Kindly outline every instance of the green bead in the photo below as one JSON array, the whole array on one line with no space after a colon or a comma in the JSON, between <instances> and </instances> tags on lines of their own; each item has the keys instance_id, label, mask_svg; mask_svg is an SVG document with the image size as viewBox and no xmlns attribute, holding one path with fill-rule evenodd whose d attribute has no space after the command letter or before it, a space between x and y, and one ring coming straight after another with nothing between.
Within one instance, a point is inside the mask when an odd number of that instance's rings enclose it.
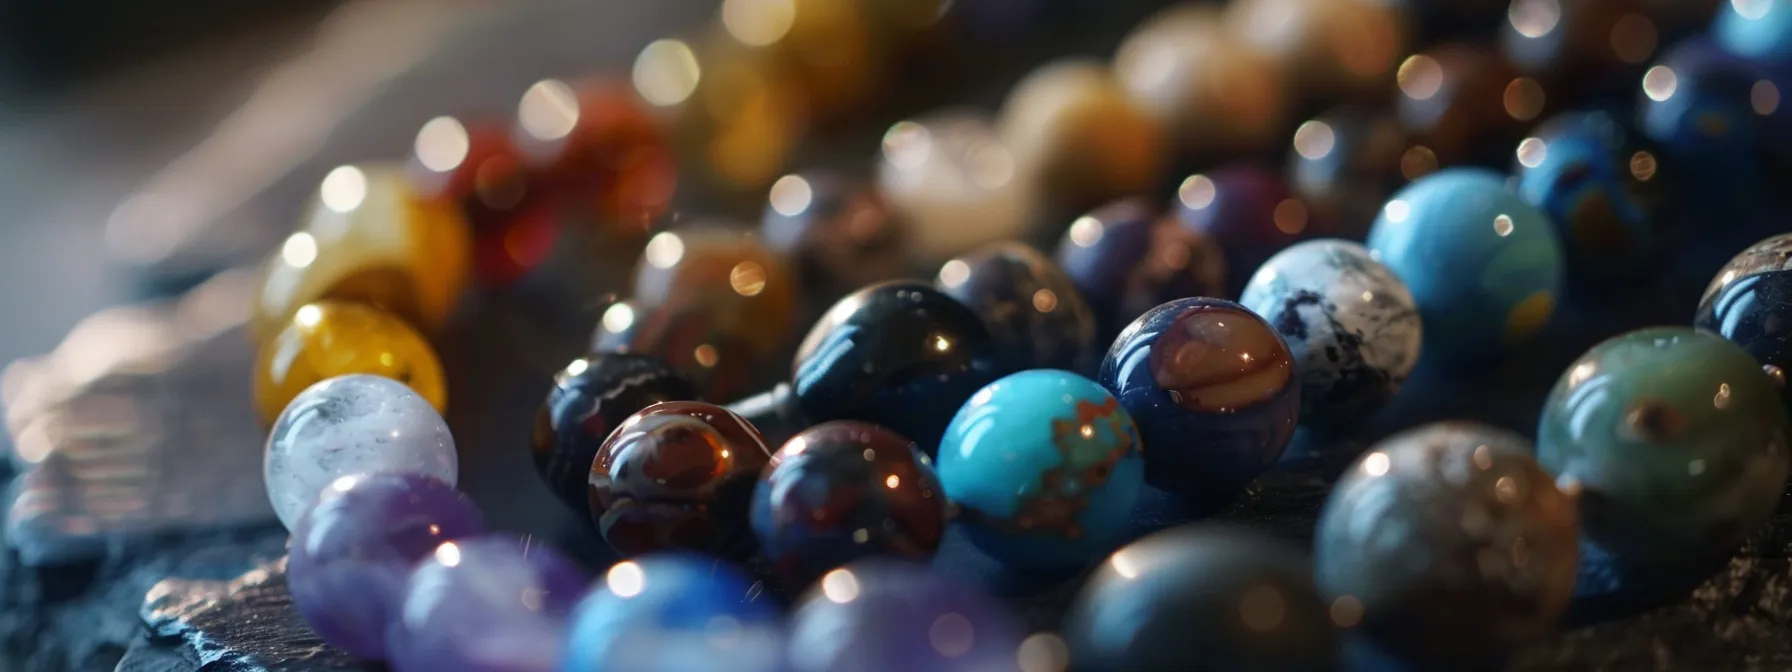
<instances>
[{"instance_id":1,"label":"green bead","mask_svg":"<svg viewBox=\"0 0 1792 672\"><path fill-rule=\"evenodd\" d=\"M1588 538L1623 561L1645 566L1681 566L1727 555L1766 520L1780 497L1788 473L1787 417L1772 383L1749 353L1716 335L1683 327L1657 327L1630 332L1597 345L1572 364L1557 383L1547 401L1539 430L1538 459L1571 493L1578 486L1583 527Z\"/></svg>"}]
</instances>

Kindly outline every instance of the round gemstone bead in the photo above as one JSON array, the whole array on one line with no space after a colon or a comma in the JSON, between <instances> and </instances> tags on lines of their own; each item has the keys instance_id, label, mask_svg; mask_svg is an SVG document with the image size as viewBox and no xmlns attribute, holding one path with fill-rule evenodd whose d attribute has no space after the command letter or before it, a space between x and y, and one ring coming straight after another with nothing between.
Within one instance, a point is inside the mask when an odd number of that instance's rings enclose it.
<instances>
[{"instance_id":1,"label":"round gemstone bead","mask_svg":"<svg viewBox=\"0 0 1792 672\"><path fill-rule=\"evenodd\" d=\"M913 442L879 426L853 421L833 421L813 427L795 435L774 455L757 488L752 509L752 525L761 542L762 551L777 572L793 584L804 585L826 571L869 555L888 555L923 560L934 555L944 535L950 507L928 458Z\"/></svg>"},{"instance_id":2,"label":"round gemstone bead","mask_svg":"<svg viewBox=\"0 0 1792 672\"><path fill-rule=\"evenodd\" d=\"M1659 150L1605 111L1563 114L1545 123L1518 145L1514 174L1518 196L1547 214L1565 242L1571 272L1613 276L1651 267L1658 254L1672 240L1677 218L1671 209L1677 181L1669 162Z\"/></svg>"},{"instance_id":3,"label":"round gemstone bead","mask_svg":"<svg viewBox=\"0 0 1792 672\"><path fill-rule=\"evenodd\" d=\"M290 531L303 513L315 503L320 492L343 476L383 472L421 474L454 484L458 474L458 460L452 436L440 415L418 394L398 381L371 375L347 375L322 381L299 394L274 423L265 447L264 476L275 513Z\"/></svg>"},{"instance_id":4,"label":"round gemstone bead","mask_svg":"<svg viewBox=\"0 0 1792 672\"><path fill-rule=\"evenodd\" d=\"M420 195L456 208L469 224L473 234L473 271L483 282L503 287L521 279L546 260L559 236L561 223L553 191L542 171L530 169L511 142L508 130L500 125L463 125L458 119L444 116L430 120L419 130L407 170L412 185Z\"/></svg>"},{"instance_id":5,"label":"round gemstone bead","mask_svg":"<svg viewBox=\"0 0 1792 672\"><path fill-rule=\"evenodd\" d=\"M435 352L423 337L395 315L368 305L330 301L300 307L287 327L260 348L254 374L254 391L257 407L264 423L271 423L300 392L324 379L351 374L370 374L392 379L410 387L440 413L446 409L447 391L444 370Z\"/></svg>"},{"instance_id":6,"label":"round gemstone bead","mask_svg":"<svg viewBox=\"0 0 1792 672\"><path fill-rule=\"evenodd\" d=\"M1792 371L1792 234L1781 234L1761 241L1747 248L1715 275L1701 302L1694 326L1719 334L1754 355L1781 394L1784 407L1792 415L1792 388L1787 385L1787 377Z\"/></svg>"},{"instance_id":7,"label":"round gemstone bead","mask_svg":"<svg viewBox=\"0 0 1792 672\"><path fill-rule=\"evenodd\" d=\"M586 511L588 481L593 460L611 433L633 414L659 402L695 399L695 388L663 362L650 356L620 353L590 354L573 362L556 374L554 386L537 412L530 442L537 470L552 492L575 511Z\"/></svg>"},{"instance_id":8,"label":"round gemstone bead","mask_svg":"<svg viewBox=\"0 0 1792 672\"><path fill-rule=\"evenodd\" d=\"M1282 69L1268 53L1249 47L1227 29L1216 6L1185 3L1169 7L1140 24L1117 49L1113 67L1118 81L1134 104L1159 123L1187 155L1210 158L1223 153L1257 153L1273 144L1284 129L1290 98Z\"/></svg>"},{"instance_id":9,"label":"round gemstone bead","mask_svg":"<svg viewBox=\"0 0 1792 672\"><path fill-rule=\"evenodd\" d=\"M1042 185L1044 198L1070 208L1081 209L1152 188L1167 160L1165 136L1157 120L1134 103L1108 67L1096 61L1070 59L1044 64L1015 84L1002 107L998 127L1002 140L1014 157L1015 176Z\"/></svg>"},{"instance_id":10,"label":"round gemstone bead","mask_svg":"<svg viewBox=\"0 0 1792 672\"><path fill-rule=\"evenodd\" d=\"M1159 216L1153 207L1141 199L1133 198L1109 204L1077 219L1066 232L1056 251L1057 261L1095 313L1098 324L1097 343L1109 342L1128 322L1165 301L1194 296L1226 296L1229 262L1215 238L1196 229L1179 226L1173 218Z\"/></svg>"},{"instance_id":11,"label":"round gemstone bead","mask_svg":"<svg viewBox=\"0 0 1792 672\"><path fill-rule=\"evenodd\" d=\"M608 544L627 557L662 550L685 549L732 557L750 554L754 544L748 521L748 509L756 479L772 454L760 432L737 414L721 407L692 400L657 403L629 417L603 442L589 468L588 502L591 519Z\"/></svg>"},{"instance_id":12,"label":"round gemstone bead","mask_svg":"<svg viewBox=\"0 0 1792 672\"><path fill-rule=\"evenodd\" d=\"M293 530L285 581L295 606L319 636L332 645L358 656L376 660L386 658L384 627L394 619L408 574L416 562L435 550L444 541L480 534L485 529L480 511L450 485L429 475L379 474L344 476L329 486Z\"/></svg>"},{"instance_id":13,"label":"round gemstone bead","mask_svg":"<svg viewBox=\"0 0 1792 672\"><path fill-rule=\"evenodd\" d=\"M1311 97L1359 97L1380 94L1396 64L1413 38L1406 20L1407 3L1382 2L1377 0L1237 0L1226 5L1225 16L1227 30L1250 48L1267 54L1289 78L1288 86Z\"/></svg>"},{"instance_id":14,"label":"round gemstone bead","mask_svg":"<svg viewBox=\"0 0 1792 672\"><path fill-rule=\"evenodd\" d=\"M568 560L546 545L495 534L445 542L411 572L401 606L387 628L388 663L395 672L550 672L558 669L565 652L569 614L585 590L586 579Z\"/></svg>"},{"instance_id":15,"label":"round gemstone bead","mask_svg":"<svg viewBox=\"0 0 1792 672\"><path fill-rule=\"evenodd\" d=\"M1015 371L1036 368L1083 370L1092 369L1096 337L1096 317L1066 273L1043 254L1024 244L1001 241L948 261L940 269L934 286L965 305L981 316L998 345L1006 369Z\"/></svg>"},{"instance_id":16,"label":"round gemstone bead","mask_svg":"<svg viewBox=\"0 0 1792 672\"><path fill-rule=\"evenodd\" d=\"M985 115L963 110L950 110L896 123L884 134L876 179L881 192L909 226L910 241L916 254L938 260L968 251L982 244L1028 235L1036 189L1032 182L1016 177L1013 152L1004 144Z\"/></svg>"},{"instance_id":17,"label":"round gemstone bead","mask_svg":"<svg viewBox=\"0 0 1792 672\"><path fill-rule=\"evenodd\" d=\"M782 672L783 634L777 608L765 600L758 600L751 580L726 564L698 556L667 554L648 556L614 565L572 612L570 643L560 672L590 672L598 670L637 672L687 672L699 670L732 670L742 672Z\"/></svg>"},{"instance_id":18,"label":"round gemstone bead","mask_svg":"<svg viewBox=\"0 0 1792 672\"><path fill-rule=\"evenodd\" d=\"M984 553L1013 566L1053 570L1080 565L1109 552L1120 536L1140 493L1144 466L1139 435L1127 410L1104 388L1071 372L1035 369L1007 376L982 389L961 409L948 428L940 450L940 477L948 497L959 506L968 536Z\"/></svg>"},{"instance_id":19,"label":"round gemstone bead","mask_svg":"<svg viewBox=\"0 0 1792 672\"><path fill-rule=\"evenodd\" d=\"M1163 297L1159 302L1194 296L1206 296L1231 299L1239 295L1255 270L1274 254L1297 242L1323 236L1357 236L1363 230L1344 232L1293 194L1279 172L1254 165L1234 165L1186 178L1179 186L1176 199L1176 219L1186 228L1199 232L1216 243L1226 261L1223 293L1183 294Z\"/></svg>"},{"instance_id":20,"label":"round gemstone bead","mask_svg":"<svg viewBox=\"0 0 1792 672\"><path fill-rule=\"evenodd\" d=\"M976 585L966 584L929 572L925 567L901 563L871 561L835 570L824 576L793 612L788 650L791 667L797 672L906 672L919 669L935 672L962 672L1015 669L1020 642L1019 624Z\"/></svg>"},{"instance_id":21,"label":"round gemstone bead","mask_svg":"<svg viewBox=\"0 0 1792 672\"><path fill-rule=\"evenodd\" d=\"M539 173L563 198L621 239L638 239L646 234L648 225L667 210L679 180L665 130L628 87L615 80L602 79L571 84L551 79L535 83L521 96L511 137L528 168Z\"/></svg>"}]
</instances>

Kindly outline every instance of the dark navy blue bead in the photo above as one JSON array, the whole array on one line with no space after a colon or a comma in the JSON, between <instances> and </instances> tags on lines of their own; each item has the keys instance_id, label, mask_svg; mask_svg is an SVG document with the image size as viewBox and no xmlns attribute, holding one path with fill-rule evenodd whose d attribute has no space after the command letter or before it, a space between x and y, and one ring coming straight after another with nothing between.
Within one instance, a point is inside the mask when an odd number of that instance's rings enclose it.
<instances>
[{"instance_id":1,"label":"dark navy blue bead","mask_svg":"<svg viewBox=\"0 0 1792 672\"><path fill-rule=\"evenodd\" d=\"M1125 325L1154 306L1170 300L1194 296L1223 296L1226 291L1227 263L1215 238L1188 227L1179 226L1174 218L1161 218L1155 208L1141 199L1129 199L1106 205L1074 221L1057 248L1056 259L1097 315L1099 343L1110 339Z\"/></svg>"},{"instance_id":2,"label":"dark navy blue bead","mask_svg":"<svg viewBox=\"0 0 1792 672\"><path fill-rule=\"evenodd\" d=\"M594 457L614 429L633 414L658 402L696 399L696 389L666 363L650 355L611 353L591 355L574 361L556 375L555 385L537 412L532 435L532 451L538 471L552 492L576 512L587 508L587 482Z\"/></svg>"},{"instance_id":3,"label":"dark navy blue bead","mask_svg":"<svg viewBox=\"0 0 1792 672\"><path fill-rule=\"evenodd\" d=\"M1792 370L1792 234L1781 234L1756 243L1739 255L1717 275L1700 304L1694 326L1711 331L1740 346L1756 358L1778 388L1788 413L1792 415L1792 393L1788 393L1786 377Z\"/></svg>"},{"instance_id":4,"label":"dark navy blue bead","mask_svg":"<svg viewBox=\"0 0 1792 672\"><path fill-rule=\"evenodd\" d=\"M989 245L945 263L935 281L936 288L965 304L982 317L999 346L1005 369L1015 371L1036 368L1052 368L1086 372L1094 367L1096 328L1095 316L1067 275L1056 264L1035 249L1020 243L1005 242Z\"/></svg>"},{"instance_id":5,"label":"dark navy blue bead","mask_svg":"<svg viewBox=\"0 0 1792 672\"><path fill-rule=\"evenodd\" d=\"M1659 150L1606 111L1572 112L1551 119L1518 146L1514 173L1519 197L1547 214L1566 244L1571 272L1611 276L1637 270L1653 259L1672 240L1674 223L1679 221L1672 212L1675 177L1667 166L1672 164Z\"/></svg>"}]
</instances>

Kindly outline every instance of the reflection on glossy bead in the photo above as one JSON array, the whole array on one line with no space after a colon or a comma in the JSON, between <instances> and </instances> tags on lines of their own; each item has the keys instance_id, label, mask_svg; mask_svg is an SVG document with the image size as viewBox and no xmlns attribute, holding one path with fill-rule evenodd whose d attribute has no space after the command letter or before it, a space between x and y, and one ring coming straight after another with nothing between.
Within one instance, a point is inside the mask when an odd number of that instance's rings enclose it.
<instances>
[{"instance_id":1,"label":"reflection on glossy bead","mask_svg":"<svg viewBox=\"0 0 1792 672\"><path fill-rule=\"evenodd\" d=\"M1124 330L1104 358L1099 379L1136 421L1146 446L1146 480L1154 486L1183 496L1202 509L1222 506L1236 497L1255 477L1278 459L1292 436L1300 410L1300 384L1287 343L1268 322L1237 304L1217 299L1193 298L1168 302L1146 313Z\"/></svg>"},{"instance_id":2,"label":"reflection on glossy bead","mask_svg":"<svg viewBox=\"0 0 1792 672\"><path fill-rule=\"evenodd\" d=\"M967 398L1001 374L996 344L977 315L960 303L921 283L897 281L867 287L840 300L819 320L802 343L795 360L792 384L798 408L813 422L850 418L881 425L913 440L931 454L949 422Z\"/></svg>"},{"instance_id":3,"label":"reflection on glossy bead","mask_svg":"<svg viewBox=\"0 0 1792 672\"><path fill-rule=\"evenodd\" d=\"M1547 399L1539 429L1538 457L1546 468L1581 487L1580 509L1587 536L1620 560L1646 566L1679 566L1726 556L1765 521L1779 499L1788 469L1785 413L1774 385L1746 351L1714 334L1681 327L1659 327L1630 332L1596 345L1566 370Z\"/></svg>"},{"instance_id":4,"label":"reflection on glossy bead","mask_svg":"<svg viewBox=\"0 0 1792 672\"><path fill-rule=\"evenodd\" d=\"M1792 56L1792 6L1771 0L1737 0L1723 3L1715 18L1711 32L1717 43L1737 55L1767 63L1785 64Z\"/></svg>"},{"instance_id":5,"label":"reflection on glossy bead","mask_svg":"<svg viewBox=\"0 0 1792 672\"><path fill-rule=\"evenodd\" d=\"M1001 137L1014 156L1018 177L1040 184L1044 198L1072 207L1084 207L1149 190L1159 178L1165 162L1163 135L1157 121L1131 102L1119 83L1107 69L1094 61L1066 60L1044 64L1016 84L1004 103L997 127Z\"/></svg>"},{"instance_id":6,"label":"reflection on glossy bead","mask_svg":"<svg viewBox=\"0 0 1792 672\"><path fill-rule=\"evenodd\" d=\"M753 550L747 510L758 473L769 462L771 451L759 431L741 417L721 407L687 400L654 404L628 418L604 442L590 466L588 497L591 519L608 543L625 556L664 550L685 549L729 557L741 557Z\"/></svg>"},{"instance_id":7,"label":"reflection on glossy bead","mask_svg":"<svg viewBox=\"0 0 1792 672\"><path fill-rule=\"evenodd\" d=\"M1287 342L1301 383L1302 423L1323 428L1346 427L1360 423L1394 397L1419 358L1423 329L1410 291L1387 267L1374 260L1366 247L1342 240L1317 240L1299 244L1274 256L1256 273L1239 302L1271 323Z\"/></svg>"},{"instance_id":8,"label":"reflection on glossy bead","mask_svg":"<svg viewBox=\"0 0 1792 672\"><path fill-rule=\"evenodd\" d=\"M612 227L625 238L645 235L648 225L667 210L677 184L677 174L664 130L623 82L601 79L571 85L551 78L532 85L520 99L512 135L529 166L544 173L555 188L572 201L578 211L590 213L599 223Z\"/></svg>"},{"instance_id":9,"label":"reflection on glossy bead","mask_svg":"<svg viewBox=\"0 0 1792 672\"><path fill-rule=\"evenodd\" d=\"M882 427L854 421L835 421L820 424L796 435L774 455L757 488L752 509L752 523L765 556L779 574L793 585L804 585L829 570L870 555L886 555L917 560L930 559L943 539L949 506L929 459L913 442Z\"/></svg>"},{"instance_id":10,"label":"reflection on glossy bead","mask_svg":"<svg viewBox=\"0 0 1792 672\"><path fill-rule=\"evenodd\" d=\"M1288 186L1311 210L1315 219L1336 222L1340 236L1358 238L1366 231L1389 195L1409 178L1402 171L1403 158L1409 150L1405 132L1391 115L1367 108L1341 107L1300 125L1293 137L1293 150L1288 159Z\"/></svg>"},{"instance_id":11,"label":"reflection on glossy bead","mask_svg":"<svg viewBox=\"0 0 1792 672\"><path fill-rule=\"evenodd\" d=\"M1164 301L1194 296L1220 296L1226 294L1225 280L1230 263L1214 238L1196 229L1180 226L1173 218L1163 217L1145 201L1134 198L1109 204L1075 220L1059 244L1056 260L1095 312L1098 327L1097 342L1108 342L1127 322Z\"/></svg>"},{"instance_id":12,"label":"reflection on glossy bead","mask_svg":"<svg viewBox=\"0 0 1792 672\"><path fill-rule=\"evenodd\" d=\"M1661 154L1606 112L1570 113L1554 118L1518 145L1514 175L1519 196L1545 213L1561 232L1570 256L1570 268L1617 275L1641 267L1668 243L1672 218L1669 193L1673 188L1671 171L1663 170Z\"/></svg>"},{"instance_id":13,"label":"reflection on glossy bead","mask_svg":"<svg viewBox=\"0 0 1792 672\"><path fill-rule=\"evenodd\" d=\"M1021 644L1020 624L977 585L964 583L931 572L925 567L902 563L872 561L859 563L828 573L794 610L787 652L795 672L971 672L1014 669Z\"/></svg>"},{"instance_id":14,"label":"reflection on glossy bead","mask_svg":"<svg viewBox=\"0 0 1792 672\"><path fill-rule=\"evenodd\" d=\"M1311 562L1297 549L1252 531L1222 527L1184 526L1157 533L1121 548L1096 569L1067 613L1064 631L1077 670L1211 670L1221 672L1243 672L1249 670L1318 671L1335 669L1338 633L1314 585Z\"/></svg>"},{"instance_id":15,"label":"reflection on glossy bead","mask_svg":"<svg viewBox=\"0 0 1792 672\"><path fill-rule=\"evenodd\" d=\"M1720 270L1705 293L1694 326L1712 331L1737 344L1756 358L1780 392L1788 412L1792 414L1792 389L1788 389L1786 377L1792 370L1792 234L1782 234L1761 241L1749 247Z\"/></svg>"},{"instance_id":16,"label":"reflection on glossy bead","mask_svg":"<svg viewBox=\"0 0 1792 672\"><path fill-rule=\"evenodd\" d=\"M750 375L757 363L787 347L795 321L799 290L785 263L754 236L727 229L701 227L655 235L648 243L635 276L634 315L630 341L631 351L659 356L696 383L704 399L732 399L752 393Z\"/></svg>"},{"instance_id":17,"label":"reflection on glossy bead","mask_svg":"<svg viewBox=\"0 0 1792 672\"><path fill-rule=\"evenodd\" d=\"M940 476L947 495L961 509L967 535L980 549L1003 563L1024 568L1060 569L1074 567L1107 553L1116 541L1137 500L1144 475L1139 433L1128 413L1110 393L1086 378L1065 371L1033 370L1010 375L983 388L961 409L948 429L940 447Z\"/></svg>"},{"instance_id":18,"label":"reflection on glossy bead","mask_svg":"<svg viewBox=\"0 0 1792 672\"><path fill-rule=\"evenodd\" d=\"M687 672L699 670L732 670L742 672L778 672L784 642L776 608L765 601L755 601L752 580L724 563L697 556L667 554L646 557L613 565L572 612L567 656L558 669L562 672L590 672L604 670L636 672Z\"/></svg>"},{"instance_id":19,"label":"reflection on glossy bead","mask_svg":"<svg viewBox=\"0 0 1792 672\"><path fill-rule=\"evenodd\" d=\"M1396 74L1400 93L1397 102L1398 117L1414 142L1432 151L1440 165L1449 166L1501 156L1514 145L1525 127L1547 110L1548 97L1538 80L1521 76L1511 63L1494 50L1463 43L1450 43L1404 59Z\"/></svg>"},{"instance_id":20,"label":"reflection on glossy bead","mask_svg":"<svg viewBox=\"0 0 1792 672\"><path fill-rule=\"evenodd\" d=\"M383 472L412 473L436 477L452 485L458 477L458 460L453 439L440 415L413 390L387 378L367 375L346 375L315 384L296 397L274 424L265 447L264 477L275 513L290 531L323 490L343 476Z\"/></svg>"},{"instance_id":21,"label":"reflection on glossy bead","mask_svg":"<svg viewBox=\"0 0 1792 672\"><path fill-rule=\"evenodd\" d=\"M445 481L421 474L374 474L343 477L331 484L293 529L285 581L294 605L318 635L331 645L361 657L378 660L386 657L385 626L396 619L405 581L413 565L445 541L482 533L485 528L480 510Z\"/></svg>"},{"instance_id":22,"label":"reflection on glossy bead","mask_svg":"<svg viewBox=\"0 0 1792 672\"><path fill-rule=\"evenodd\" d=\"M659 359L644 355L620 353L599 353L577 359L555 375L555 382L536 414L531 443L536 468L551 491L576 511L586 511L589 472L600 447L625 420L647 407L665 401L696 399L695 387Z\"/></svg>"},{"instance_id":23,"label":"reflection on glossy bead","mask_svg":"<svg viewBox=\"0 0 1792 672\"><path fill-rule=\"evenodd\" d=\"M1783 156L1792 156L1792 106L1781 105L1782 95L1792 94L1792 79L1773 73L1726 52L1703 36L1683 39L1642 76L1637 110L1638 124L1644 134L1661 145L1665 153L1682 161L1684 179L1692 180L1702 205L1723 206L1722 199L1753 193L1751 178L1759 168L1753 157L1763 145Z\"/></svg>"},{"instance_id":24,"label":"reflection on glossy bead","mask_svg":"<svg viewBox=\"0 0 1792 672\"><path fill-rule=\"evenodd\" d=\"M300 308L290 324L260 348L254 374L254 392L263 423L271 423L297 394L323 379L350 374L370 374L386 377L408 385L440 412L446 408L447 390L441 363L428 343L400 318L379 309L354 303L322 302Z\"/></svg>"},{"instance_id":25,"label":"reflection on glossy bead","mask_svg":"<svg viewBox=\"0 0 1792 672\"><path fill-rule=\"evenodd\" d=\"M1017 178L1014 154L996 133L990 120L984 114L963 110L949 110L894 124L883 137L881 158L877 166L877 182L890 204L910 227L911 240L917 253L933 259L947 258L988 242L1024 237L1028 224L1036 190L1031 181Z\"/></svg>"},{"instance_id":26,"label":"reflection on glossy bead","mask_svg":"<svg viewBox=\"0 0 1792 672\"><path fill-rule=\"evenodd\" d=\"M1227 28L1247 43L1270 54L1294 80L1292 88L1313 97L1370 96L1380 93L1410 37L1402 3L1373 0L1238 0L1227 5Z\"/></svg>"},{"instance_id":27,"label":"reflection on glossy bead","mask_svg":"<svg viewBox=\"0 0 1792 672\"><path fill-rule=\"evenodd\" d=\"M1397 193L1384 209L1368 236L1368 248L1408 285L1419 307L1426 335L1426 351L1453 358L1487 356L1532 337L1551 317L1563 282L1562 251L1546 216L1508 190L1502 176L1481 169L1450 169L1424 177Z\"/></svg>"},{"instance_id":28,"label":"reflection on glossy bead","mask_svg":"<svg viewBox=\"0 0 1792 672\"><path fill-rule=\"evenodd\" d=\"M797 84L767 56L722 35L711 34L709 38L694 42L666 38L649 43L638 55L631 71L636 94L651 105L662 109L671 120L669 134L680 157L679 165L701 168L700 176L724 194L747 194L767 187L780 173L803 127L803 100Z\"/></svg>"},{"instance_id":29,"label":"reflection on glossy bead","mask_svg":"<svg viewBox=\"0 0 1792 672\"><path fill-rule=\"evenodd\" d=\"M500 287L519 280L546 259L559 235L559 222L547 176L524 166L524 160L512 144L507 129L490 126L467 127L453 117L438 117L426 123L416 137L413 154L407 169L412 184L421 196L446 203L460 212L473 231L473 270L481 280Z\"/></svg>"},{"instance_id":30,"label":"reflection on glossy bead","mask_svg":"<svg viewBox=\"0 0 1792 672\"><path fill-rule=\"evenodd\" d=\"M1007 370L1050 368L1082 371L1092 368L1097 328L1095 316L1067 274L1043 254L1021 243L1003 242L989 245L945 263L934 281L940 291L970 307L988 326Z\"/></svg>"},{"instance_id":31,"label":"reflection on glossy bead","mask_svg":"<svg viewBox=\"0 0 1792 672\"><path fill-rule=\"evenodd\" d=\"M805 288L812 296L825 296L829 301L866 284L900 277L905 269L906 235L876 188L825 172L813 171L784 176L772 185L759 229L766 248L791 260Z\"/></svg>"},{"instance_id":32,"label":"reflection on glossy bead","mask_svg":"<svg viewBox=\"0 0 1792 672\"><path fill-rule=\"evenodd\" d=\"M1571 78L1582 79L1597 77L1630 66L1640 66L1652 58L1660 41L1658 28L1637 0L1512 0L1501 36L1503 51L1510 61L1526 73L1559 80Z\"/></svg>"},{"instance_id":33,"label":"reflection on glossy bead","mask_svg":"<svg viewBox=\"0 0 1792 672\"><path fill-rule=\"evenodd\" d=\"M1530 443L1510 431L1472 423L1437 423L1400 433L1377 444L1350 469L1335 487L1320 518L1315 546L1316 576L1336 615L1349 615L1386 648L1425 669L1448 669L1487 662L1545 634L1567 606L1574 585L1579 552L1574 502L1531 457Z\"/></svg>"},{"instance_id":34,"label":"reflection on glossy bead","mask_svg":"<svg viewBox=\"0 0 1792 672\"><path fill-rule=\"evenodd\" d=\"M264 265L257 287L248 331L257 343L264 342L282 329L302 306L323 299L341 299L375 304L405 317L422 330L440 326L455 308L466 279L470 246L467 223L448 205L419 196L400 167L384 165L340 166L325 176L315 201L309 205L300 230L287 238Z\"/></svg>"},{"instance_id":35,"label":"reflection on glossy bead","mask_svg":"<svg viewBox=\"0 0 1792 672\"><path fill-rule=\"evenodd\" d=\"M1214 7L1186 4L1164 10L1135 29L1117 51L1114 64L1115 75L1133 103L1157 121L1187 152L1202 156L1260 151L1274 144L1284 129L1288 109L1282 72L1269 55L1246 45L1227 29Z\"/></svg>"},{"instance_id":36,"label":"reflection on glossy bead","mask_svg":"<svg viewBox=\"0 0 1792 672\"><path fill-rule=\"evenodd\" d=\"M1343 231L1332 221L1315 212L1302 200L1291 193L1280 172L1256 165L1242 164L1188 177L1180 185L1175 204L1182 227L1202 232L1218 243L1227 261L1225 295L1210 295L1222 298L1237 297L1255 270L1273 254L1299 241L1328 236L1359 237L1362 230Z\"/></svg>"},{"instance_id":37,"label":"reflection on glossy bead","mask_svg":"<svg viewBox=\"0 0 1792 672\"><path fill-rule=\"evenodd\" d=\"M397 672L548 672L558 669L567 643L567 617L583 591L585 579L577 569L550 546L527 538L520 540L504 535L490 535L445 542L411 573L401 608L388 628L389 665Z\"/></svg>"}]
</instances>

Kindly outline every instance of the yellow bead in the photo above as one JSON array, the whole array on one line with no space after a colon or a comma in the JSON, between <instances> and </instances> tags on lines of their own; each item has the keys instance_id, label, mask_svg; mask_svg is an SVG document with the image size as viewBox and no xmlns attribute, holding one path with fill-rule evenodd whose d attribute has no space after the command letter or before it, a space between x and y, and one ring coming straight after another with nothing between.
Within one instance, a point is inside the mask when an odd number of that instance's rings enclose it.
<instances>
[{"instance_id":1,"label":"yellow bead","mask_svg":"<svg viewBox=\"0 0 1792 672\"><path fill-rule=\"evenodd\" d=\"M447 203L420 198L397 165L340 166L325 178L298 231L287 238L264 265L250 324L250 336L261 344L285 327L302 305L326 299L354 300L384 307L426 330L440 326L454 309L467 280L471 235L464 220Z\"/></svg>"},{"instance_id":2,"label":"yellow bead","mask_svg":"<svg viewBox=\"0 0 1792 672\"><path fill-rule=\"evenodd\" d=\"M420 334L399 317L369 305L329 300L300 307L284 329L262 345L256 364L254 386L257 406L264 422L271 424L294 397L311 385L332 377L349 374L379 375L405 383L439 411L445 411L447 394L443 370L435 352Z\"/></svg>"},{"instance_id":3,"label":"yellow bead","mask_svg":"<svg viewBox=\"0 0 1792 672\"><path fill-rule=\"evenodd\" d=\"M1042 194L1071 210L1098 205L1115 198L1147 191L1159 181L1166 157L1163 135L1157 121L1133 103L1108 69L1093 61L1064 60L1043 65L1017 83L1004 102L996 128L1013 156L1016 174L1042 188Z\"/></svg>"}]
</instances>

